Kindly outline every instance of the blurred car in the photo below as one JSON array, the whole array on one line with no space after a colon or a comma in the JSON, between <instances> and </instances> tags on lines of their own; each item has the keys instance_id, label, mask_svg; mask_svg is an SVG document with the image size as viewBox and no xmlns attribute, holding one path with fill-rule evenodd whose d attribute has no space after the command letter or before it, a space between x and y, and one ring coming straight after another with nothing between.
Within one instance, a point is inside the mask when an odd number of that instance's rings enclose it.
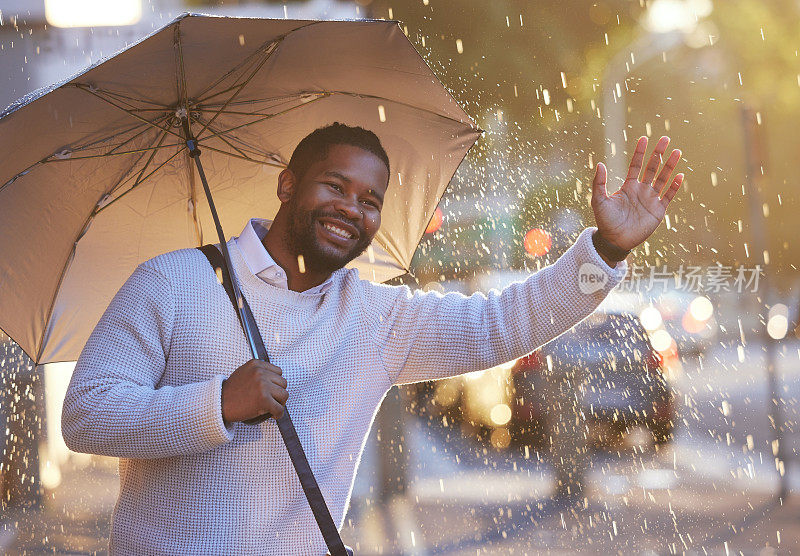
<instances>
[{"instance_id":1,"label":"blurred car","mask_svg":"<svg viewBox=\"0 0 800 556\"><path fill-rule=\"evenodd\" d=\"M712 345L719 335L719 327L715 317L714 304L708 297L684 290L670 287L666 289L655 289L639 293L631 292L612 292L604 303L610 307L624 307L638 315L658 351L665 352L671 340L675 341L675 348L682 354L698 355Z\"/></svg>"},{"instance_id":2,"label":"blurred car","mask_svg":"<svg viewBox=\"0 0 800 556\"><path fill-rule=\"evenodd\" d=\"M506 364L489 369L465 374L442 380L423 382L414 384L415 401L419 414L433 418L447 427L459 425L464 436L475 436L490 441L496 448L505 448L510 444L511 436L508 427L512 414L513 394L511 376L511 370L514 360Z\"/></svg>"},{"instance_id":3,"label":"blurred car","mask_svg":"<svg viewBox=\"0 0 800 556\"><path fill-rule=\"evenodd\" d=\"M546 380L558 380L560 376L575 373L575 379L580 381L580 406L590 433L590 440L599 443L619 439L628 431L648 430L657 444L667 442L671 437L675 418L674 395L662 369L663 358L653 347L647 333L636 315L628 312L604 312L598 311L570 330L515 363L510 370L514 397L509 427L512 437L522 442L542 442L548 438L548 413L558 409L548 407Z\"/></svg>"}]
</instances>

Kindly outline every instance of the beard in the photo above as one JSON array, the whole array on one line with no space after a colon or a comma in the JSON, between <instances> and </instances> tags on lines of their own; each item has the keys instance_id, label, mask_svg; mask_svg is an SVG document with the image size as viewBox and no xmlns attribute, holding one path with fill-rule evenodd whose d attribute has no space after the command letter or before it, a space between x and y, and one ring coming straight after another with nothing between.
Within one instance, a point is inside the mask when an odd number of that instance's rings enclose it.
<instances>
[{"instance_id":1,"label":"beard","mask_svg":"<svg viewBox=\"0 0 800 556\"><path fill-rule=\"evenodd\" d=\"M371 242L372 238L367 236L361 228L352 222L348 221L335 212L319 209L304 211L298 208L296 200L293 196L288 203L289 224L284 239L296 254L303 255L305 266L313 271L323 273L331 273L341 268L364 252ZM316 232L316 224L322 217L346 222L358 229L359 238L353 247L347 251L321 243Z\"/></svg>"}]
</instances>

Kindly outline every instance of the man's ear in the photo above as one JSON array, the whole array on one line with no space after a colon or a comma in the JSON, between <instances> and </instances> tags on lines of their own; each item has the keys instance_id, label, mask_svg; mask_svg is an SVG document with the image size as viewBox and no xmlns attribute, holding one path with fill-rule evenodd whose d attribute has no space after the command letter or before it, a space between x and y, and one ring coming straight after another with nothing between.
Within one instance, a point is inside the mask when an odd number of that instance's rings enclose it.
<instances>
[{"instance_id":1,"label":"man's ear","mask_svg":"<svg viewBox=\"0 0 800 556\"><path fill-rule=\"evenodd\" d=\"M297 184L296 175L288 168L282 171L279 175L278 180L277 196L282 203L288 202L294 194L296 190Z\"/></svg>"}]
</instances>

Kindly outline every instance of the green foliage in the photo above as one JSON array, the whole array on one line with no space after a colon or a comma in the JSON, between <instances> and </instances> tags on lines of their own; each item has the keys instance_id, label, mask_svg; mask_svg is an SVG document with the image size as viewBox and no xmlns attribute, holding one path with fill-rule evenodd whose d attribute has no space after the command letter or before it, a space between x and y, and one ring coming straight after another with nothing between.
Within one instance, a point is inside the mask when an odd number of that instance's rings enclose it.
<instances>
[{"instance_id":1,"label":"green foliage","mask_svg":"<svg viewBox=\"0 0 800 556\"><path fill-rule=\"evenodd\" d=\"M777 271L795 272L800 249L793 239L800 236L800 196L795 193L796 129L800 120L800 4L793 0L733 0L713 3L713 11L683 37L683 43L646 57L639 47L661 39L644 28L644 20L655 1L552 1L416 0L410 1L374 0L366 6L371 16L399 19L410 38L456 98L488 133L458 175L474 175L479 167L487 169L478 189L508 188L511 192L537 190L547 202L531 201L535 196L518 195L521 212L511 217L511 237L517 237L534 224L547 222L558 207L570 207L583 216L585 226L593 224L588 198L593 163L605 159L607 130L604 125L603 93L617 84L603 81L610 64L633 58L619 86L625 95L627 141L616 146L625 159L638 136L668 134L684 154L679 168L688 178L669 210L670 230L664 223L649 241L647 256L641 249L639 264L763 264L763 256L752 252L751 227L765 225L769 233L769 259ZM767 151L761 195L767 216L761 221L751 222L750 198L742 192L746 183L741 108L745 103L761 113ZM430 251L431 267L448 251L464 257L459 264L467 268L469 256L480 261L474 238L466 234L461 249L457 233L446 237L456 247ZM507 246L507 258L494 257L494 264L520 265L520 244ZM464 194L475 180L453 180L454 191ZM615 191L622 176L611 176L610 192ZM499 113L507 127L495 130ZM503 172L495 171L502 158Z\"/></svg>"}]
</instances>

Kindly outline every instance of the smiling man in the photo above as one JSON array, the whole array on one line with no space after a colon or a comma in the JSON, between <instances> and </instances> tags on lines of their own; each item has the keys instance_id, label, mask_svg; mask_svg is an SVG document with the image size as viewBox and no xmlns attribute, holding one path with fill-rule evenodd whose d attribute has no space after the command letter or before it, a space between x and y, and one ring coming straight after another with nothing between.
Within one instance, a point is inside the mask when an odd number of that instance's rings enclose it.
<instances>
[{"instance_id":1,"label":"smiling man","mask_svg":"<svg viewBox=\"0 0 800 556\"><path fill-rule=\"evenodd\" d=\"M272 233L267 234L265 246L283 268L293 268L292 277L298 280L296 291L302 291L304 284L315 285L365 251L380 227L381 212L389 178L389 160L377 138L372 133L349 130L343 126L334 126L312 133L298 145L288 165L288 170L280 174L278 185L278 197L282 205L275 218ZM297 255L303 255L306 265L306 273L299 272ZM349 135L350 143L337 143L344 135Z\"/></svg>"},{"instance_id":2,"label":"smiling man","mask_svg":"<svg viewBox=\"0 0 800 556\"><path fill-rule=\"evenodd\" d=\"M256 320L272 364L253 359L236 315L208 260L195 248L164 253L139 265L113 299L83 348L67 391L62 418L63 435L71 450L120 457L120 494L112 516L111 554L325 554L325 546L274 420L245 424L267 413L278 417L289 406L302 444L335 522L343 523L358 462L374 416L386 392L395 384L442 378L494 366L525 355L586 318L625 275L627 252L653 234L682 181L682 174L669 181L680 154L676 149L660 167L669 139L660 139L639 181L647 140L640 138L623 189L608 197L604 165L597 165L591 202L598 227L587 227L555 263L500 291L472 295L427 293L369 282L344 266L366 249L378 231L391 165L377 137L367 130L336 124L317 130L301 141L277 183L281 207L272 222L254 217L228 245L235 273Z\"/></svg>"}]
</instances>

